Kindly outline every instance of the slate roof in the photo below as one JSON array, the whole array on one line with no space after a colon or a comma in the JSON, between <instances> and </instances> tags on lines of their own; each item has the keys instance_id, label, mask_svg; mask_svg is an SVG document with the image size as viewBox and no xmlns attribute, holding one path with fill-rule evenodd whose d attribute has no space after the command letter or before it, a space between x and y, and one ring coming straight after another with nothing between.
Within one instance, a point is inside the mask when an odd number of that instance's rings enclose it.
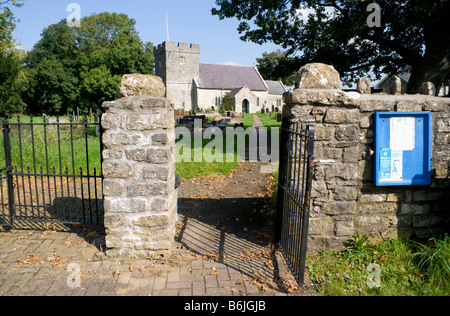
<instances>
[{"instance_id":1,"label":"slate roof","mask_svg":"<svg viewBox=\"0 0 450 316\"><path fill-rule=\"evenodd\" d=\"M196 79L197 87L205 89L223 89L230 90L241 87L246 86L253 91L268 91L263 79L255 67L249 66L236 66L213 64L199 64L200 76Z\"/></svg>"},{"instance_id":2,"label":"slate roof","mask_svg":"<svg viewBox=\"0 0 450 316\"><path fill-rule=\"evenodd\" d=\"M269 91L269 94L276 95L283 95L287 90L281 81L265 81Z\"/></svg>"}]
</instances>

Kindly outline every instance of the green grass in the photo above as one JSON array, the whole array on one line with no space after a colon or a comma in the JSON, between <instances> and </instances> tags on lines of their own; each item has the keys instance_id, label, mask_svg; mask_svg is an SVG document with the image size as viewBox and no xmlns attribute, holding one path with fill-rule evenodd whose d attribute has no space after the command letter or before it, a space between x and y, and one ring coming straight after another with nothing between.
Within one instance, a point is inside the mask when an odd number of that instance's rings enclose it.
<instances>
[{"instance_id":1,"label":"green grass","mask_svg":"<svg viewBox=\"0 0 450 316\"><path fill-rule=\"evenodd\" d=\"M431 296L450 295L450 239L447 235L444 239L432 239L428 244L419 244L415 242L404 240L387 240L375 245L366 244L365 236L356 235L352 243L342 251L336 252L322 252L307 259L307 266L316 290L319 295L334 296L354 296L358 295L375 296ZM370 287L366 281L373 271L367 269L371 263L379 264L380 268L380 287Z\"/></svg>"},{"instance_id":2,"label":"green grass","mask_svg":"<svg viewBox=\"0 0 450 316\"><path fill-rule=\"evenodd\" d=\"M244 119L241 119L241 120L244 124L244 128L253 127L254 123L254 118L253 114L244 114Z\"/></svg>"},{"instance_id":3,"label":"green grass","mask_svg":"<svg viewBox=\"0 0 450 316\"><path fill-rule=\"evenodd\" d=\"M219 174L224 175L228 175L239 167L237 144L235 144L233 156L234 160L231 162L227 162L226 156L227 154L226 147L225 134L223 137L223 150L217 155L222 155L223 159L217 159L220 161L208 161L208 155L200 162L194 162L194 154L196 150L203 150L214 140L204 139L196 145L194 139L191 140L191 157L190 161L178 161L181 159L177 159L176 168L176 174L183 179L188 179ZM246 129L253 126L254 122L254 118L252 114L245 114L243 119L240 120L244 123L244 129ZM184 153L180 150L181 138L177 143L177 150L180 154ZM215 155L217 151L213 150L211 153ZM248 141L248 136L245 140Z\"/></svg>"},{"instance_id":4,"label":"green grass","mask_svg":"<svg viewBox=\"0 0 450 316\"><path fill-rule=\"evenodd\" d=\"M234 158L234 162L226 162L226 143L224 138L223 145L224 143L223 149L216 157L223 156L222 161L215 161L209 162L207 154L202 155L202 162L194 162L195 154L196 150L205 150L208 144L209 144L215 140L202 139L197 145L193 137L191 140L191 159L186 159L189 161L180 161L181 159L177 157L176 170L176 174L182 179L189 179L219 174L225 175L229 175L232 171L237 169L239 165L236 148L235 146ZM179 152L181 156L183 152L180 144L182 140L181 138L177 143L176 148L176 152ZM211 154L215 155L217 148L211 151Z\"/></svg>"},{"instance_id":5,"label":"green grass","mask_svg":"<svg viewBox=\"0 0 450 316\"><path fill-rule=\"evenodd\" d=\"M276 118L276 114L272 114L272 116L271 116L267 113L263 114L259 113L255 114L260 118L264 126L268 128L269 129L273 127L277 127L281 128L282 122L277 122Z\"/></svg>"},{"instance_id":6,"label":"green grass","mask_svg":"<svg viewBox=\"0 0 450 316\"><path fill-rule=\"evenodd\" d=\"M58 174L62 173L71 175L74 174L79 175L80 173L87 174L89 167L89 174L93 175L95 170L97 176L101 171L101 162L100 139L95 132L95 127L88 125L86 134L83 126L74 127L71 132L68 126L60 126L59 135L56 126L46 126L44 131L44 125L33 126L32 132L27 132L24 126L22 127L20 141L17 126L11 126L10 138L12 162L13 167L17 167L18 172L31 173ZM3 143L3 137L0 138L0 161L3 168L5 159ZM43 123L41 116L33 119L33 123ZM22 122L29 122L29 118L20 117ZM17 118L13 118L8 122L17 122ZM87 141L87 149L88 157L86 154L86 139Z\"/></svg>"}]
</instances>

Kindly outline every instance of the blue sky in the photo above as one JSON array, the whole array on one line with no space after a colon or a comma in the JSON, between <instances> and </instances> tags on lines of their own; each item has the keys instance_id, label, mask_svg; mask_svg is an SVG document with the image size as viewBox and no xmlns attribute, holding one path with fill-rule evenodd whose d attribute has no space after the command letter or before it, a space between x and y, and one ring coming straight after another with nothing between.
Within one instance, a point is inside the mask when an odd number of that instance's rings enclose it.
<instances>
[{"instance_id":1,"label":"blue sky","mask_svg":"<svg viewBox=\"0 0 450 316\"><path fill-rule=\"evenodd\" d=\"M22 8L14 8L14 15L20 20L17 24L14 35L19 44L26 50L30 50L39 39L43 29L68 17L70 13L66 11L68 5L73 2L80 4L82 17L101 12L111 12L124 13L136 20L136 28L144 42L149 41L157 45L167 40L166 23L166 10L168 15L170 40L176 42L196 43L201 45L200 63L230 63L242 65L252 65L256 63L256 58L261 57L263 52L274 52L278 47L272 44L260 45L242 42L237 31L238 21L234 19L219 20L217 16L211 16L211 10L215 5L215 0L100 0L28 0Z\"/></svg>"}]
</instances>

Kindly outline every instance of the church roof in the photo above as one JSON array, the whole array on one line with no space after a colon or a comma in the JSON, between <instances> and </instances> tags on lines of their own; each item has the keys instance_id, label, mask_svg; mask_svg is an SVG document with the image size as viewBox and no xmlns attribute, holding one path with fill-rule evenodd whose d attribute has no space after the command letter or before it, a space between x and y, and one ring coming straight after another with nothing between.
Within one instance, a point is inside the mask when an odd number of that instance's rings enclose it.
<instances>
[{"instance_id":1,"label":"church roof","mask_svg":"<svg viewBox=\"0 0 450 316\"><path fill-rule=\"evenodd\" d=\"M269 91L269 94L278 95L283 95L287 90L281 81L265 81Z\"/></svg>"},{"instance_id":2,"label":"church roof","mask_svg":"<svg viewBox=\"0 0 450 316\"><path fill-rule=\"evenodd\" d=\"M253 91L267 91L268 89L263 79L255 67L249 66L236 66L213 64L199 64L200 76L196 79L197 87L205 89L223 89L230 90L241 87L246 86Z\"/></svg>"}]
</instances>

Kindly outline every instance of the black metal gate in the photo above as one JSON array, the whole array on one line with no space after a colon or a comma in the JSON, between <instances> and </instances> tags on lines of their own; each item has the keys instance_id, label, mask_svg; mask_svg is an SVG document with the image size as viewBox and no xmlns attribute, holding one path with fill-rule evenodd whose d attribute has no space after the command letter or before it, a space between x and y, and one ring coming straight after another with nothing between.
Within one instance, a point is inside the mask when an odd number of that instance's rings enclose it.
<instances>
[{"instance_id":1,"label":"black metal gate","mask_svg":"<svg viewBox=\"0 0 450 316\"><path fill-rule=\"evenodd\" d=\"M29 122L22 122L20 117L2 119L2 129L3 135L0 156L0 162L4 161L6 167L0 170L0 226L11 227L20 227L38 223L97 225L103 225L103 203L101 162L102 158L101 119L101 111L94 116L85 116L75 121L72 117L66 118L36 118L30 117Z\"/></svg>"},{"instance_id":2,"label":"black metal gate","mask_svg":"<svg viewBox=\"0 0 450 316\"><path fill-rule=\"evenodd\" d=\"M314 165L314 126L305 124L300 122L292 122L285 117L282 124L279 178L278 191L276 241L279 245L285 259L298 283L304 285L304 277L309 224L310 202L310 198Z\"/></svg>"}]
</instances>

